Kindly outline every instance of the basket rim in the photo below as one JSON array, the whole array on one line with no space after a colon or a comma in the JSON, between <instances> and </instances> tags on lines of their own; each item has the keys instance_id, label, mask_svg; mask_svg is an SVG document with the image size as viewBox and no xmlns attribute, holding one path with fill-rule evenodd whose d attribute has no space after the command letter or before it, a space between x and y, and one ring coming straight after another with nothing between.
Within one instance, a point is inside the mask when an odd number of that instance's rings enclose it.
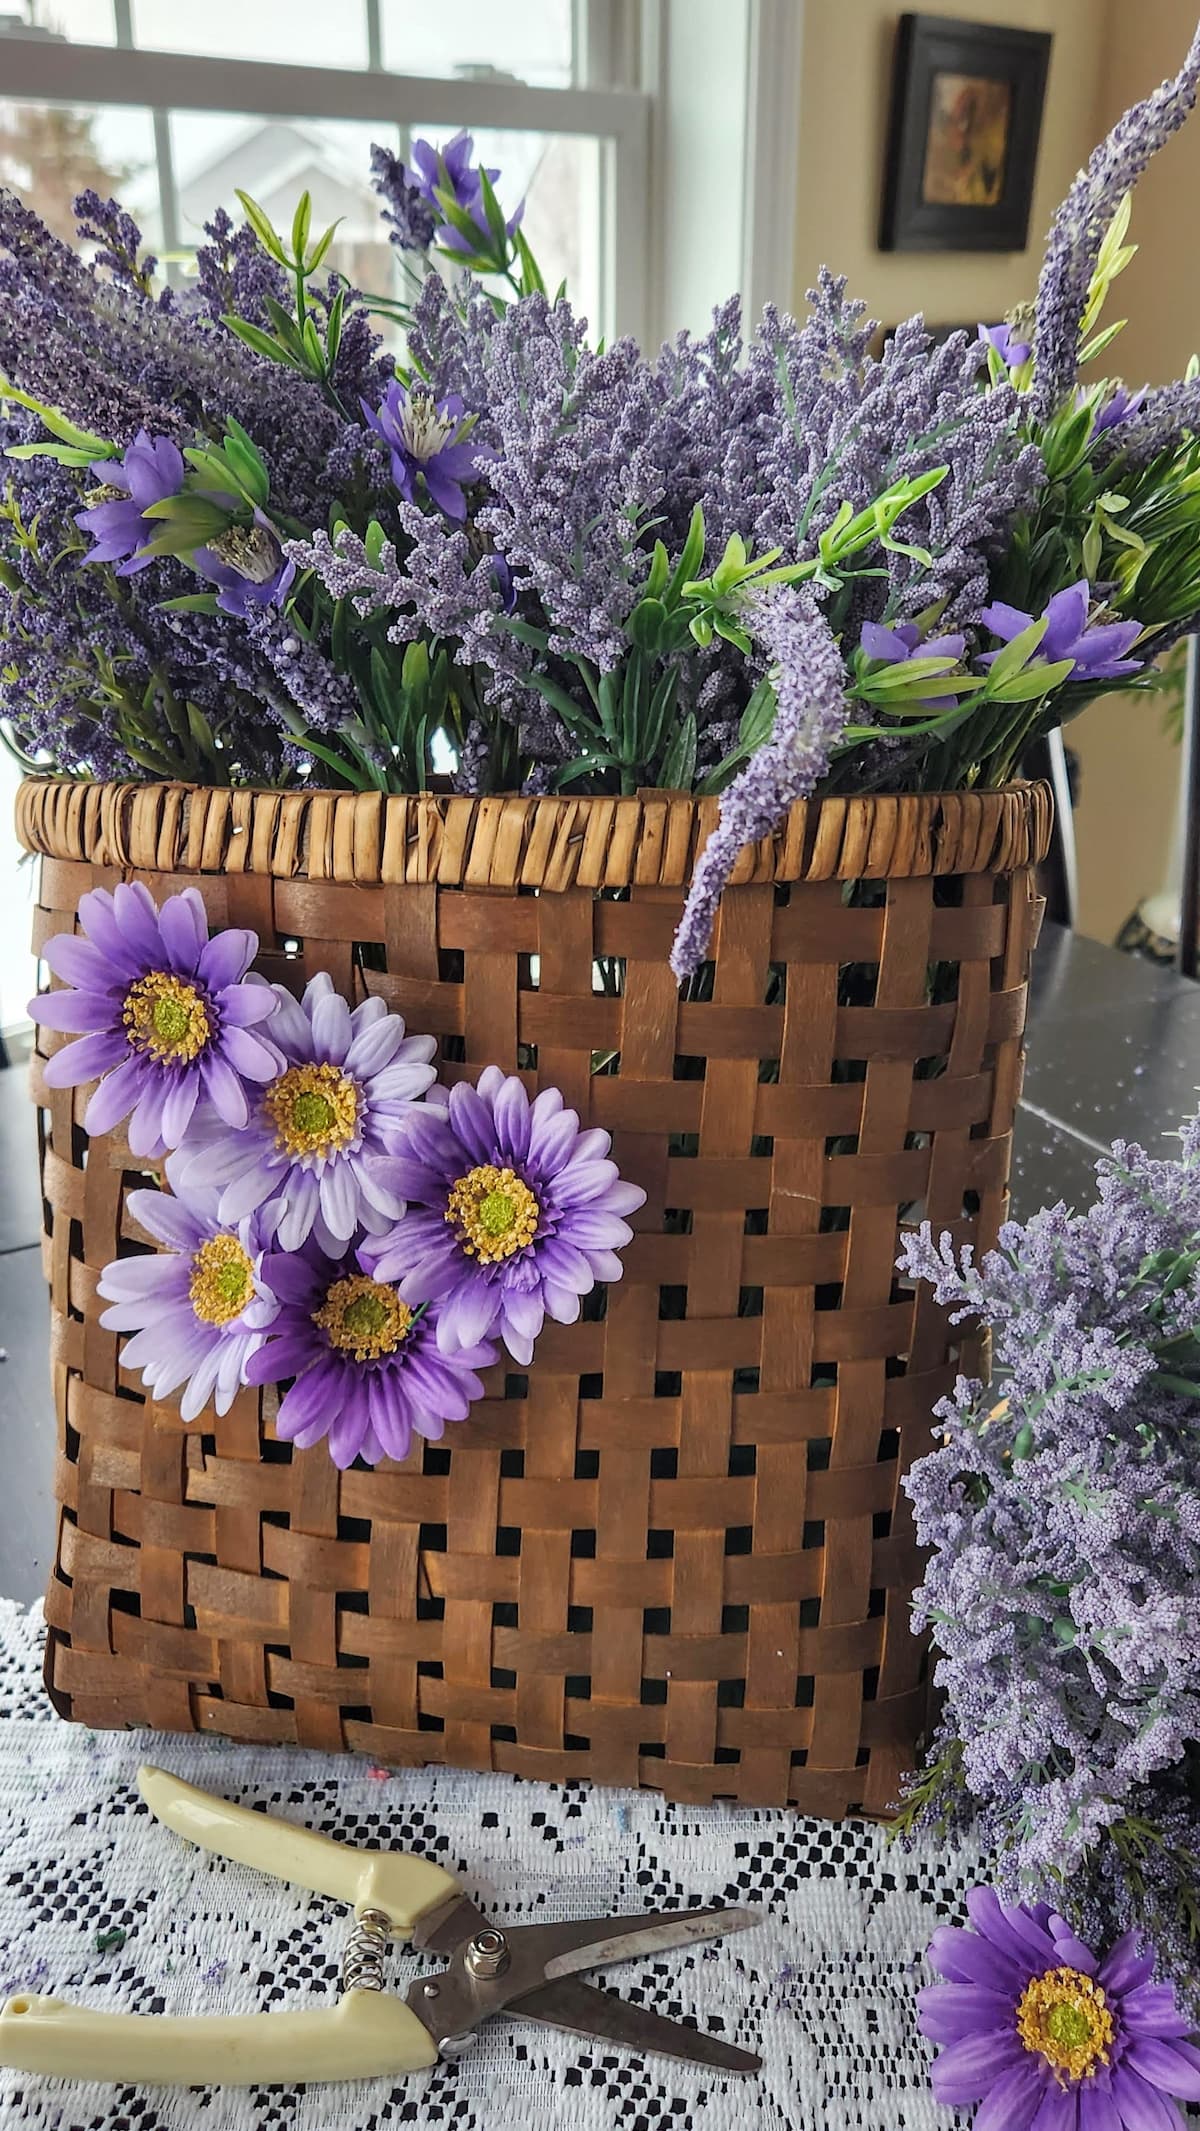
<instances>
[{"instance_id":1,"label":"basket rim","mask_svg":"<svg viewBox=\"0 0 1200 2131\"><path fill-rule=\"evenodd\" d=\"M414 795L196 786L179 783L102 783L47 776L23 778L16 797L16 832L26 850L46 858L131 873L198 875L226 872L375 886L396 884L557 892L642 886L684 888L718 817L718 799L656 789L629 796ZM772 834L743 849L730 876L731 885L1009 872L1044 859L1050 847L1054 805L1048 785L1017 780L995 789L943 793L853 794L796 802Z\"/></svg>"}]
</instances>

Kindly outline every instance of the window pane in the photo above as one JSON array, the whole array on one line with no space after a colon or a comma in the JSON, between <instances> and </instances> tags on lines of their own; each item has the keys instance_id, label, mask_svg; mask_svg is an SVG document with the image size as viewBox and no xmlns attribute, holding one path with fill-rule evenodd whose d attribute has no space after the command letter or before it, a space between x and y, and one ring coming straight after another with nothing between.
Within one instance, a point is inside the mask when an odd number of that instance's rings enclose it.
<instances>
[{"instance_id":1,"label":"window pane","mask_svg":"<svg viewBox=\"0 0 1200 2131\"><path fill-rule=\"evenodd\" d=\"M44 36L48 35L74 43L112 45L116 42L114 0L36 0L28 9L34 27ZM8 14L0 16L0 35L30 34L27 25Z\"/></svg>"},{"instance_id":2,"label":"window pane","mask_svg":"<svg viewBox=\"0 0 1200 2131\"><path fill-rule=\"evenodd\" d=\"M133 0L134 41L137 45L162 51L282 63L365 68L368 59L364 0L343 0L331 7L326 0L204 0L200 6L184 5L180 0Z\"/></svg>"},{"instance_id":3,"label":"window pane","mask_svg":"<svg viewBox=\"0 0 1200 2131\"><path fill-rule=\"evenodd\" d=\"M383 63L388 70L411 75L449 76L496 70L535 85L568 86L572 81L573 11L571 0L454 0L452 5L430 5L428 0L381 0Z\"/></svg>"},{"instance_id":4,"label":"window pane","mask_svg":"<svg viewBox=\"0 0 1200 2131\"><path fill-rule=\"evenodd\" d=\"M240 189L252 195L278 229L288 234L298 197L307 189L311 195L314 233L339 220L341 225L326 262L368 293L393 294L395 258L370 180L370 147L377 139L397 147L394 129L378 123L251 118L216 113L174 112L170 123L181 245L190 249L203 242L203 227L220 205L238 222L244 218L236 193Z\"/></svg>"},{"instance_id":5,"label":"window pane","mask_svg":"<svg viewBox=\"0 0 1200 2131\"><path fill-rule=\"evenodd\" d=\"M16 191L58 235L74 242L76 233L72 202L77 193L92 187L104 197L114 195L149 206L156 231L160 228L151 115L135 108L0 103L0 180Z\"/></svg>"}]
</instances>

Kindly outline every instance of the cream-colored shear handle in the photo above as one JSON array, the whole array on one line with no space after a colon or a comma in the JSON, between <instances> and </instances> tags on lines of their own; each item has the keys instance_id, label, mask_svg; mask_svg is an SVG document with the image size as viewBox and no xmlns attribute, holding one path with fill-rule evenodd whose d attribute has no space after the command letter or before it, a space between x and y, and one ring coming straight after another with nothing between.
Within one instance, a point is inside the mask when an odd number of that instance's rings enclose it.
<instances>
[{"instance_id":1,"label":"cream-colored shear handle","mask_svg":"<svg viewBox=\"0 0 1200 2131\"><path fill-rule=\"evenodd\" d=\"M221 1799L148 1764L139 1769L137 1780L142 1797L157 1819L201 1848L303 1888L321 1893L352 1906L358 1916L370 1909L387 1915L393 1936L408 1938L417 1922L459 1892L456 1881L439 1866L401 1852L365 1852L302 1827Z\"/></svg>"},{"instance_id":2,"label":"cream-colored shear handle","mask_svg":"<svg viewBox=\"0 0 1200 2131\"><path fill-rule=\"evenodd\" d=\"M0 2065L22 2072L101 2082L175 2085L282 2085L393 2076L430 2067L438 2056L430 2034L404 2003L386 1992L348 1991L333 2008L245 2015L180 2017L111 2013L84 2008L51 1997L15 1996L0 2011Z\"/></svg>"}]
</instances>

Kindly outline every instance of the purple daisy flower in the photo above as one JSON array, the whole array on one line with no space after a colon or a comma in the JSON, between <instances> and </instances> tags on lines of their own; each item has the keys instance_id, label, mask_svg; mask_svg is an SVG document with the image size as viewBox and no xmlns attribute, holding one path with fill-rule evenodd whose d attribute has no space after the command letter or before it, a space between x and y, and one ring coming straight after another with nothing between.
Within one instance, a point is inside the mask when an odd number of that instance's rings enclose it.
<instances>
[{"instance_id":1,"label":"purple daisy flower","mask_svg":"<svg viewBox=\"0 0 1200 2131\"><path fill-rule=\"evenodd\" d=\"M397 1151L404 1118L435 1079L436 1038L408 1035L404 1021L375 996L351 1010L325 972L312 978L298 1003L282 985L263 986L277 1003L271 1031L281 1056L244 1129L230 1136L211 1115L197 1120L189 1141L184 1186L217 1186L222 1220L233 1223L277 1196L285 1201L276 1236L281 1250L296 1250L312 1232L333 1256L341 1253L359 1228L381 1235L402 1215L405 1206L381 1175L378 1157Z\"/></svg>"},{"instance_id":2,"label":"purple daisy flower","mask_svg":"<svg viewBox=\"0 0 1200 2131\"><path fill-rule=\"evenodd\" d=\"M194 550L191 560L198 573L218 586L217 605L223 612L243 618L251 604L282 608L296 575L297 564L285 555L271 520L256 505L252 527L233 525L207 546Z\"/></svg>"},{"instance_id":3,"label":"purple daisy flower","mask_svg":"<svg viewBox=\"0 0 1200 2131\"><path fill-rule=\"evenodd\" d=\"M1045 611L1048 627L1035 655L1035 662L1074 661L1073 682L1115 679L1141 672L1146 661L1125 656L1143 632L1138 621L1090 624L1088 619L1091 595L1089 582L1086 578L1052 596ZM1032 624L1033 617L1002 602L995 602L981 610L980 621L1006 644ZM993 651L981 655L978 664L988 667L998 654Z\"/></svg>"},{"instance_id":4,"label":"purple daisy flower","mask_svg":"<svg viewBox=\"0 0 1200 2131\"><path fill-rule=\"evenodd\" d=\"M1185 2039L1191 2030L1169 1986L1151 1983L1155 1960L1129 1932L1100 1961L1049 1906L1004 1905L991 1887L977 1887L966 1899L974 1930L943 1927L935 1932L927 1958L945 1981L920 1991L917 2008L923 2033L943 2047L930 2075L936 2099L954 2109L981 2103L973 2131L1100 2131L1169 2131L1179 2120L1173 2101L1200 2098L1200 2053Z\"/></svg>"},{"instance_id":5,"label":"purple daisy flower","mask_svg":"<svg viewBox=\"0 0 1200 2131\"><path fill-rule=\"evenodd\" d=\"M95 544L85 559L87 563L116 563L118 576L130 576L144 569L154 558L137 552L158 528L144 514L151 504L180 493L186 471L179 447L169 438L154 438L143 428L119 460L96 461L89 469L101 485L85 499L89 507L76 514L74 522L91 536Z\"/></svg>"},{"instance_id":6,"label":"purple daisy flower","mask_svg":"<svg viewBox=\"0 0 1200 2131\"><path fill-rule=\"evenodd\" d=\"M219 1415L227 1412L242 1383L245 1364L259 1346L276 1310L275 1299L260 1277L262 1254L274 1227L275 1208L253 1214L233 1228L219 1221L216 1190L197 1188L181 1193L180 1156L172 1155L165 1165L173 1196L158 1190L133 1191L126 1203L141 1227L165 1248L153 1254L120 1259L104 1267L97 1292L111 1304L99 1321L108 1329L136 1333L123 1347L123 1365L142 1370L143 1385L159 1400L183 1387L180 1408L183 1420L193 1421L211 1398Z\"/></svg>"},{"instance_id":7,"label":"purple daisy flower","mask_svg":"<svg viewBox=\"0 0 1200 2131\"><path fill-rule=\"evenodd\" d=\"M327 1436L332 1461L342 1470L360 1456L373 1465L382 1457L406 1458L415 1435L438 1441L447 1422L465 1420L471 1404L485 1394L477 1372L496 1360L495 1348L479 1341L448 1357L438 1344L438 1305L414 1311L393 1285L374 1276L359 1249L330 1258L310 1239L297 1253L267 1255L262 1275L280 1307L261 1347L249 1357L244 1377L252 1385L294 1380L280 1403L276 1426L278 1436L308 1449Z\"/></svg>"},{"instance_id":8,"label":"purple daisy flower","mask_svg":"<svg viewBox=\"0 0 1200 2131\"><path fill-rule=\"evenodd\" d=\"M381 1277L397 1277L405 1302L439 1301L438 1337L444 1352L467 1349L496 1330L517 1362L527 1366L546 1315L566 1324L579 1318L580 1300L598 1281L617 1281L623 1270L615 1251L632 1236L624 1217L643 1206L646 1192L622 1179L609 1156L610 1135L598 1129L584 1131L556 1088L542 1091L531 1104L521 1080L489 1065L475 1086L455 1084L446 1103L436 1099L409 1112L402 1127L400 1156L376 1165L391 1191L411 1204L394 1234L364 1248Z\"/></svg>"},{"instance_id":9,"label":"purple daisy flower","mask_svg":"<svg viewBox=\"0 0 1200 2131\"><path fill-rule=\"evenodd\" d=\"M388 387L379 409L374 411L365 400L360 402L367 424L389 449L393 479L400 494L410 503L416 502L415 485L418 475L422 476L431 499L450 518L461 521L467 516L463 485L474 479L479 462L477 451L465 439L469 432L462 399L454 393L436 402L429 392L418 387L410 392L396 379Z\"/></svg>"},{"instance_id":10,"label":"purple daisy flower","mask_svg":"<svg viewBox=\"0 0 1200 2131\"><path fill-rule=\"evenodd\" d=\"M259 944L251 930L227 929L209 939L205 909L197 889L186 889L157 907L145 884L133 882L85 893L77 909L83 936L57 934L42 951L51 971L73 989L41 994L30 1002L29 1013L43 1026L78 1036L45 1063L45 1080L54 1089L100 1080L83 1116L86 1130L98 1135L130 1116L129 1145L135 1155L154 1159L181 1141L202 1093L226 1127L241 1129L251 1116L246 1086L272 1080L279 1070L278 1054L256 1027L276 1012L275 998L261 982L242 982Z\"/></svg>"},{"instance_id":11,"label":"purple daisy flower","mask_svg":"<svg viewBox=\"0 0 1200 2131\"><path fill-rule=\"evenodd\" d=\"M863 624L860 636L860 647L869 659L892 664L906 662L915 657L944 659L956 665L962 659L967 644L964 635L953 633L922 641L919 625L912 623L903 623L891 628L869 621ZM953 705L956 699L954 695L933 693L921 700L924 707L938 709ZM936 683L931 681L930 688L936 688Z\"/></svg>"}]
</instances>

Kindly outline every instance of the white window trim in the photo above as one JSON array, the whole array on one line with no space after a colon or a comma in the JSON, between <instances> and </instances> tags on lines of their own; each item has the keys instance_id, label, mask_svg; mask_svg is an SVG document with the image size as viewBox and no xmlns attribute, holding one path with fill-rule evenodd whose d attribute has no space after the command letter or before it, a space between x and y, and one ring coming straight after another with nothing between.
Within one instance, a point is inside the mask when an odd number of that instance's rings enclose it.
<instances>
[{"instance_id":1,"label":"white window trim","mask_svg":"<svg viewBox=\"0 0 1200 2131\"><path fill-rule=\"evenodd\" d=\"M3 44L5 99L140 107L159 113L173 110L230 112L238 115L375 122L396 127L423 125L555 133L599 138L608 148L604 158L608 224L620 238L607 247L605 312L612 331L642 334L646 315L646 249L629 234L642 231L648 187L649 95L641 90L603 87L547 88L506 80L406 76L378 70L331 69L16 38Z\"/></svg>"}]
</instances>

